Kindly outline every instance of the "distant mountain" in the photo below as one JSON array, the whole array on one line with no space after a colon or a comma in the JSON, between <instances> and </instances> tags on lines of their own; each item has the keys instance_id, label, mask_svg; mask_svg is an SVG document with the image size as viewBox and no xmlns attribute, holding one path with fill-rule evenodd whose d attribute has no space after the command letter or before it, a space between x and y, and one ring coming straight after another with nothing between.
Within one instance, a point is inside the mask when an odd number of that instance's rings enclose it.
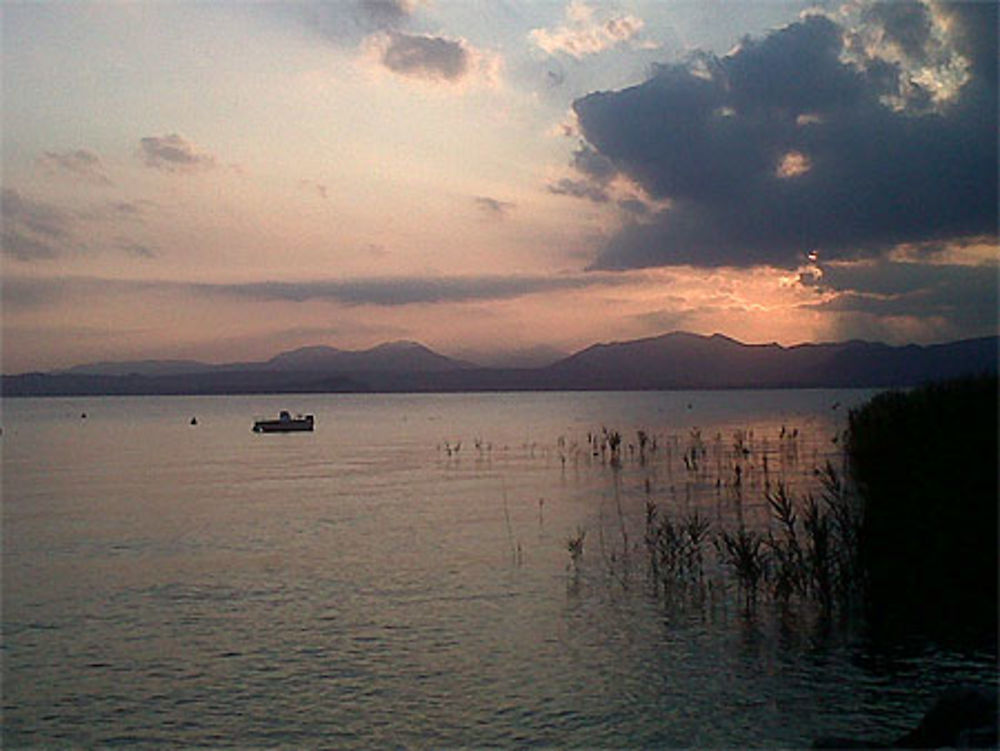
<instances>
[{"instance_id":1,"label":"distant mountain","mask_svg":"<svg viewBox=\"0 0 1000 751\"><path fill-rule=\"evenodd\" d=\"M54 375L128 376L133 375L156 377L210 373L225 373L259 371L273 371L307 373L323 372L331 373L384 372L392 373L415 372L436 372L471 366L467 363L445 357L416 342L397 341L382 344L367 350L356 351L339 349L327 346L308 346L282 353L266 361L212 364L191 360L148 360L113 362L100 362L75 366L67 369L54 371Z\"/></svg>"},{"instance_id":2,"label":"distant mountain","mask_svg":"<svg viewBox=\"0 0 1000 751\"><path fill-rule=\"evenodd\" d=\"M105 361L81 365L58 371L55 373L71 375L102 375L113 376L138 375L153 376L208 372L216 368L211 364L190 360L141 360L116 362Z\"/></svg>"},{"instance_id":3,"label":"distant mountain","mask_svg":"<svg viewBox=\"0 0 1000 751\"><path fill-rule=\"evenodd\" d=\"M406 372L424 373L446 371L470 366L466 363L451 359L437 353L418 343L410 341L397 341L383 344L363 351L347 351L325 346L305 347L280 354L263 364L263 369L304 372L315 371L348 373L369 372L401 373Z\"/></svg>"},{"instance_id":4,"label":"distant mountain","mask_svg":"<svg viewBox=\"0 0 1000 751\"><path fill-rule=\"evenodd\" d=\"M719 334L707 337L681 332L620 343L594 345L547 368L550 378L570 388L591 389L627 389L761 388L839 386L902 386L974 372L997 371L998 337L990 337L925 347L914 345L900 347L857 341L784 347L777 344L747 345Z\"/></svg>"},{"instance_id":5,"label":"distant mountain","mask_svg":"<svg viewBox=\"0 0 1000 751\"><path fill-rule=\"evenodd\" d=\"M508 350L502 353L471 353L467 355L468 359L485 367L491 368L510 369L539 368L548 366L567 357L569 353L546 345L539 345L517 349Z\"/></svg>"},{"instance_id":6,"label":"distant mountain","mask_svg":"<svg viewBox=\"0 0 1000 751\"><path fill-rule=\"evenodd\" d=\"M427 392L529 390L643 390L840 387L898 387L974 373L998 372L998 336L927 346L894 346L859 341L783 346L776 344L747 345L718 334L708 337L678 331L661 336L623 342L597 344L547 366L530 368L482 368L443 356L415 342L393 342L362 351L349 351L328 347L307 347L280 354L266 362L211 365L190 361L143 361L127 363L100 363L49 374L37 373L3 377L3 396L103 394L185 394L335 392Z\"/></svg>"}]
</instances>

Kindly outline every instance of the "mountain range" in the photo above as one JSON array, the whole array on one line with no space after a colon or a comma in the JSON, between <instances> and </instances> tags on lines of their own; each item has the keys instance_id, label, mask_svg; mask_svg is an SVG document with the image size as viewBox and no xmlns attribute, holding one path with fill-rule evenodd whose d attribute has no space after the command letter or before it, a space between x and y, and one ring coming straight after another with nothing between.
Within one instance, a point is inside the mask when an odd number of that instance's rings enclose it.
<instances>
[{"instance_id":1,"label":"mountain range","mask_svg":"<svg viewBox=\"0 0 1000 751\"><path fill-rule=\"evenodd\" d=\"M926 346L896 346L860 341L782 346L777 344L747 345L719 334L708 336L674 332L660 336L622 342L596 344L541 368L488 368L441 355L416 342L392 342L359 352L318 345L285 352L263 362L212 364L186 360L153 360L93 363L60 371L3 376L3 396L134 394L314 393L321 392L426 392L532 390L636 390L841 387L899 387L975 373L998 372L998 336Z\"/></svg>"},{"instance_id":2,"label":"mountain range","mask_svg":"<svg viewBox=\"0 0 1000 751\"><path fill-rule=\"evenodd\" d=\"M189 360L150 360L115 362L101 362L75 366L55 373L60 375L145 376L166 376L245 371L271 372L340 373L373 371L382 372L430 372L443 371L472 365L438 354L418 343L409 341L398 341L381 344L370 349L358 351L340 349L328 346L308 346L281 353L267 361L230 363L218 365Z\"/></svg>"}]
</instances>

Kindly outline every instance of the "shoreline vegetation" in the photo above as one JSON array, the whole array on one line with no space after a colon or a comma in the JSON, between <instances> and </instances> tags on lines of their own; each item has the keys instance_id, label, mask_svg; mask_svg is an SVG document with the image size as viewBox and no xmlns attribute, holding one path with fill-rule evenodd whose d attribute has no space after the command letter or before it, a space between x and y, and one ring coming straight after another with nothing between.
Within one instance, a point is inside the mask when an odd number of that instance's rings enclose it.
<instances>
[{"instance_id":1,"label":"shoreline vegetation","mask_svg":"<svg viewBox=\"0 0 1000 751\"><path fill-rule=\"evenodd\" d=\"M864 502L864 516L858 546L859 561L864 574L869 621L892 634L916 627L937 638L961 636L991 640L994 651L997 643L998 481L998 378L984 376L931 384L908 392L887 392L875 396L866 406L851 412L847 448L852 477Z\"/></svg>"},{"instance_id":2,"label":"shoreline vegetation","mask_svg":"<svg viewBox=\"0 0 1000 751\"><path fill-rule=\"evenodd\" d=\"M646 480L645 521L641 543L630 540L618 491L619 473L626 462L644 464L659 447L640 429L635 442L624 443L621 433L608 429L588 438L590 448L613 473L617 540L599 530L600 555L613 579L628 587L643 567L650 590L669 607L702 608L727 587L734 587L745 615L765 604L809 609L823 621L861 618L875 640L921 639L997 650L998 379L992 375L933 383L908 391L885 391L849 413L849 428L833 440L843 446L843 468L830 464L811 470L821 490L817 495L792 493L744 432L735 433L732 446L711 445L693 430L682 460L685 470L725 491L729 508L725 518L654 497ZM566 540L571 572L578 576L588 539L582 527ZM783 428L777 455L797 451L793 436Z\"/></svg>"},{"instance_id":3,"label":"shoreline vegetation","mask_svg":"<svg viewBox=\"0 0 1000 751\"><path fill-rule=\"evenodd\" d=\"M643 581L635 572L644 569L647 591L662 603L667 619L682 612L704 618L734 601L747 621L777 616L783 630L789 623L810 624L818 635L858 632L875 651L916 648L997 654L998 630L998 415L998 380L995 374L925 384L912 390L882 392L849 413L849 427L835 440L842 441L844 465L839 471L830 463L814 471L821 493L794 495L781 481L771 482L763 456L763 480L746 484L754 442L739 432L721 460L715 451L716 486L726 486L734 512L725 520L653 498L646 480L645 522L642 543L630 540L618 488L623 461L645 463L650 446L642 430L625 451L620 433L606 430L590 444L614 474L614 520L598 527L596 543L609 580L625 588ZM997 680L981 685L962 685L939 697L916 726L893 742L824 737L814 742L816 748L926 747L997 747ZM571 591L579 588L588 535L582 526L567 539ZM694 431L683 459L685 468L695 473L714 459L699 435ZM764 495L766 517L747 518L749 491ZM795 450L794 440L779 451Z\"/></svg>"}]
</instances>

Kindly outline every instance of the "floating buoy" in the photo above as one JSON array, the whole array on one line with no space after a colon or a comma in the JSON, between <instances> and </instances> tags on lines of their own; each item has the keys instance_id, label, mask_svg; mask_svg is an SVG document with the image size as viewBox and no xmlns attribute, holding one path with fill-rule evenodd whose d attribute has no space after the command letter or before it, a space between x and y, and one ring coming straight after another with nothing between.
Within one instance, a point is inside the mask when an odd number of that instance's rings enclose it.
<instances>
[{"instance_id":1,"label":"floating buoy","mask_svg":"<svg viewBox=\"0 0 1000 751\"><path fill-rule=\"evenodd\" d=\"M189 424L193 426L198 424L197 418L196 417L192 417Z\"/></svg>"}]
</instances>

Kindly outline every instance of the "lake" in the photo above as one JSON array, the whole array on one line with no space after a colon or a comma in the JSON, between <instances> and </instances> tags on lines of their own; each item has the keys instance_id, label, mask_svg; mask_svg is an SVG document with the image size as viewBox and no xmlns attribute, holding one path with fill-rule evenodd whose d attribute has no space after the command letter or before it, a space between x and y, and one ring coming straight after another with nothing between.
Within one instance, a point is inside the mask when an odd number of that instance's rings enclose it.
<instances>
[{"instance_id":1,"label":"lake","mask_svg":"<svg viewBox=\"0 0 1000 751\"><path fill-rule=\"evenodd\" d=\"M911 644L874 646L861 625L821 626L809 614L779 615L766 605L748 613L722 571L714 571L711 602L671 608L651 589L641 542L646 503L676 514L698 510L717 530L740 523L767 527L765 493L781 484L797 497L821 492L816 468L842 469L841 438L849 408L864 403L872 391L806 391L252 396L11 399L2 403L3 531L3 746L385 747L389 746L800 747L828 735L890 739L912 727L943 688L996 678L996 655ZM250 432L254 418L275 416L280 409L316 415L315 433L261 435ZM617 431L622 439L617 462L599 438ZM567 547L569 538L581 537L581 555L574 562Z\"/></svg>"}]
</instances>

